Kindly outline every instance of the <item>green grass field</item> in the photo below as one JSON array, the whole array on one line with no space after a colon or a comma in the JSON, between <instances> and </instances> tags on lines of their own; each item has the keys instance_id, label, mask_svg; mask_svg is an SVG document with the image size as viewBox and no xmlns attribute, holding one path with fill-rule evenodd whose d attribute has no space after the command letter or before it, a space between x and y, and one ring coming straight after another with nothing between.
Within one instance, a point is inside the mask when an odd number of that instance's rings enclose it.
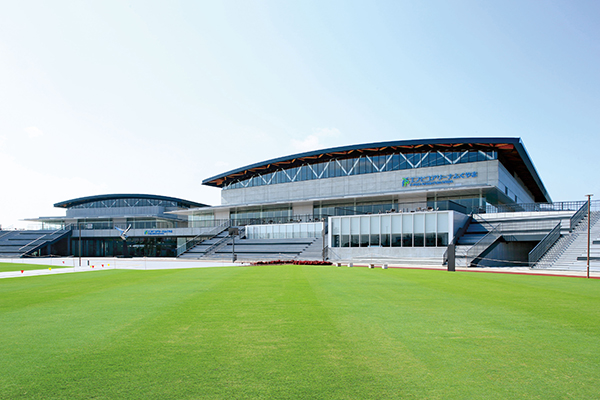
<instances>
[{"instance_id":1,"label":"green grass field","mask_svg":"<svg viewBox=\"0 0 600 400\"><path fill-rule=\"evenodd\" d=\"M587 279L437 271L296 266L249 267L140 271L114 270L0 280L0 398L135 399L239 398L364 399L408 398L421 399L600 399L600 281Z\"/></svg>"},{"instance_id":2,"label":"green grass field","mask_svg":"<svg viewBox=\"0 0 600 400\"><path fill-rule=\"evenodd\" d=\"M30 264L10 263L0 262L0 272L10 272L24 270L35 270L53 268L59 268L72 267L72 265L66 266L59 265L53 266L44 265Z\"/></svg>"}]
</instances>

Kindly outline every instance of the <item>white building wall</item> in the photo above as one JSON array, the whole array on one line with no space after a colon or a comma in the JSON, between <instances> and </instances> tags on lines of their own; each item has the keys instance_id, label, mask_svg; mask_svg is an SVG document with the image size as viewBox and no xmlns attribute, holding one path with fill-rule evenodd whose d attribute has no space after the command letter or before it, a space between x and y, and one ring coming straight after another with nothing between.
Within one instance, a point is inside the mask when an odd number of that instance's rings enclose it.
<instances>
[{"instance_id":1,"label":"white building wall","mask_svg":"<svg viewBox=\"0 0 600 400\"><path fill-rule=\"evenodd\" d=\"M215 209L214 213L215 219L220 220L225 219L229 219L230 215L230 211L228 209L222 210L224 209Z\"/></svg>"}]
</instances>

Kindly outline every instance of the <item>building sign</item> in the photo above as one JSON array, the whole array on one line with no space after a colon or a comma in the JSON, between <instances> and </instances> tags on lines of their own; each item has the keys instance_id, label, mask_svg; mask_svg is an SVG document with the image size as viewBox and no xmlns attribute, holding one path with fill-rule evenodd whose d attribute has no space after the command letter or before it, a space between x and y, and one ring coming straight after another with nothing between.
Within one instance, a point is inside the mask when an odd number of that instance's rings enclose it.
<instances>
[{"instance_id":1,"label":"building sign","mask_svg":"<svg viewBox=\"0 0 600 400\"><path fill-rule=\"evenodd\" d=\"M152 230L146 230L144 231L144 235L149 235L154 236L158 235L158 236L162 235L173 234L173 230L167 230L156 229Z\"/></svg>"},{"instance_id":2,"label":"building sign","mask_svg":"<svg viewBox=\"0 0 600 400\"><path fill-rule=\"evenodd\" d=\"M453 173L448 174L436 175L424 176L418 177L404 178L402 182L402 187L423 186L434 185L447 184L451 184L458 180L460 180L472 178L476 178L478 175L477 170L473 172Z\"/></svg>"}]
</instances>

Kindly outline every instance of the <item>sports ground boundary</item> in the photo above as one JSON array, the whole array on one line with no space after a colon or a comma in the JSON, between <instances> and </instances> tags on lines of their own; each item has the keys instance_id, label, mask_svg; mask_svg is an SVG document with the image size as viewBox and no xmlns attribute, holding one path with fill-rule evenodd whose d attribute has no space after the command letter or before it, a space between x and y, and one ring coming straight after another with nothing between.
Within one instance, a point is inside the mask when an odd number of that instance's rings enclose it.
<instances>
[{"instance_id":1,"label":"sports ground boundary","mask_svg":"<svg viewBox=\"0 0 600 400\"><path fill-rule=\"evenodd\" d=\"M168 258L82 258L80 267L79 258L40 258L0 259L0 262L5 263L23 264L23 268L17 267L15 271L1 272L0 278L5 278L34 276L115 269L144 270L198 268L249 266L249 263L214 261L184 260ZM502 274L527 275L562 277L587 278L586 270L549 270L531 269L523 267L516 267L462 268L458 267L455 272L497 273ZM386 264L353 263L351 267L381 268L386 267L392 269L415 269L445 271L445 267L432 265L428 266L404 265L398 263ZM48 266L48 269L25 269L27 264ZM590 279L600 279L600 272L594 270L590 272ZM350 263L342 263L338 266L348 267Z\"/></svg>"}]
</instances>

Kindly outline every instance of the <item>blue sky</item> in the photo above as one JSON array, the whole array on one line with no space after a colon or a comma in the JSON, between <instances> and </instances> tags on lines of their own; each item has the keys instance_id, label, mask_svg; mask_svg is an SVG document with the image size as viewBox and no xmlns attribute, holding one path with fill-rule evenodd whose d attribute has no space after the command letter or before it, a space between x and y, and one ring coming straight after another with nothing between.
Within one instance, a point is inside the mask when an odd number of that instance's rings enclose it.
<instances>
[{"instance_id":1,"label":"blue sky","mask_svg":"<svg viewBox=\"0 0 600 400\"><path fill-rule=\"evenodd\" d=\"M580 200L590 192L600 197L600 185L596 175L600 145L600 3L596 1L299 1L175 1L4 2L0 7L0 183L0 225L7 227L26 217L62 214L51 205L71 198L106 193L146 193L167 195L218 205L220 190L201 186L202 179L246 164L310 149L367 142L418 138L506 136L521 137L553 201Z\"/></svg>"}]
</instances>

